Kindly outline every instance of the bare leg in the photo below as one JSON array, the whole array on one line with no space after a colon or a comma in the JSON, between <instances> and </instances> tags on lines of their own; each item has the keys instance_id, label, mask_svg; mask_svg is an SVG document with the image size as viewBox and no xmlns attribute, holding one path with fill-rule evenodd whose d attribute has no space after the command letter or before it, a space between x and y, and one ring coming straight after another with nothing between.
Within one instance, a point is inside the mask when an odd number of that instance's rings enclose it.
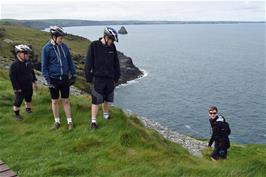
<instances>
[{"instance_id":1,"label":"bare leg","mask_svg":"<svg viewBox=\"0 0 266 177\"><path fill-rule=\"evenodd\" d=\"M91 117L96 119L98 111L98 105L92 104L91 109Z\"/></svg>"},{"instance_id":2,"label":"bare leg","mask_svg":"<svg viewBox=\"0 0 266 177\"><path fill-rule=\"evenodd\" d=\"M31 108L31 102L25 102L26 109L27 108Z\"/></svg>"},{"instance_id":3,"label":"bare leg","mask_svg":"<svg viewBox=\"0 0 266 177\"><path fill-rule=\"evenodd\" d=\"M65 114L67 118L71 118L71 108L69 99L62 99L63 101L63 103Z\"/></svg>"},{"instance_id":4,"label":"bare leg","mask_svg":"<svg viewBox=\"0 0 266 177\"><path fill-rule=\"evenodd\" d=\"M110 107L109 102L104 101L103 105L102 103L102 108L104 113L109 113L109 105Z\"/></svg>"},{"instance_id":5,"label":"bare leg","mask_svg":"<svg viewBox=\"0 0 266 177\"><path fill-rule=\"evenodd\" d=\"M57 118L59 118L59 100L57 99L52 99L52 109L55 120Z\"/></svg>"}]
</instances>

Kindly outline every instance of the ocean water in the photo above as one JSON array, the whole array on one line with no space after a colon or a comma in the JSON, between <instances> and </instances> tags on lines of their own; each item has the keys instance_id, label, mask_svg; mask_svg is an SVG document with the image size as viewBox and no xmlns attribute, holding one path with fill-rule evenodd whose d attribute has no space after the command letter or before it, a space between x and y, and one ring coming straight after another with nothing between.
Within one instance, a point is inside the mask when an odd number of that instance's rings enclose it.
<instances>
[{"instance_id":1,"label":"ocean water","mask_svg":"<svg viewBox=\"0 0 266 177\"><path fill-rule=\"evenodd\" d=\"M219 108L219 113L223 115L230 124L232 131L230 138L232 141L242 143L255 143L266 144L265 70L265 24L261 23L256 23L252 24L191 24L169 25L126 25L129 35L119 35L119 42L116 47L128 56L132 57L133 61L137 66L145 71L146 76L127 85L120 86L116 88L114 104L118 106L132 111L142 116L152 119L173 130L185 134L200 138L210 138L210 126L208 120L208 109L211 105L215 105ZM87 26L85 27L69 27L65 28L67 32L85 37L96 41L102 34L104 26ZM117 30L121 26L112 26Z\"/></svg>"}]
</instances>

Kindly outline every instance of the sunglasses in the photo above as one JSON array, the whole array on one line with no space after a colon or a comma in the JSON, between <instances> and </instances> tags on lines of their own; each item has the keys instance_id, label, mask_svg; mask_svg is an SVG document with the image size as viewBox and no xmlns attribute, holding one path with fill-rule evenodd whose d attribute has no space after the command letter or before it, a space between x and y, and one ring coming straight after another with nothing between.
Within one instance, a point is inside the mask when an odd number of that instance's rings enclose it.
<instances>
[{"instance_id":1,"label":"sunglasses","mask_svg":"<svg viewBox=\"0 0 266 177\"><path fill-rule=\"evenodd\" d=\"M214 115L218 113L217 112L209 112L210 115Z\"/></svg>"}]
</instances>

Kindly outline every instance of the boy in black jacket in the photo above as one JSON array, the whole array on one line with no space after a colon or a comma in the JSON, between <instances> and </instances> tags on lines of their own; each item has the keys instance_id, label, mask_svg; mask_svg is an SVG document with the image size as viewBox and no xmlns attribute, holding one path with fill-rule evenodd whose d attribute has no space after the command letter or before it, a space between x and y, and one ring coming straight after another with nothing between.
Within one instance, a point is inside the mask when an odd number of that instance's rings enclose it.
<instances>
[{"instance_id":1,"label":"boy in black jacket","mask_svg":"<svg viewBox=\"0 0 266 177\"><path fill-rule=\"evenodd\" d=\"M20 115L19 110L20 112L20 107L23 101L23 99L25 99L26 111L27 113L31 113L31 104L33 92L33 84L36 89L37 89L37 85L35 84L36 78L33 68L29 60L29 54L32 50L26 45L16 45L15 48L15 54L16 52L15 60L11 65L9 74L15 95L15 97L13 105L13 109L15 113L17 122L23 119Z\"/></svg>"},{"instance_id":2,"label":"boy in black jacket","mask_svg":"<svg viewBox=\"0 0 266 177\"><path fill-rule=\"evenodd\" d=\"M227 157L227 149L230 148L230 143L228 135L229 136L231 132L231 131L228 123L226 122L224 117L220 115L218 115L218 111L217 107L213 106L209 109L209 119L212 129L212 135L208 145L210 148L212 145L214 141L215 143L215 148L214 150L211 154L211 159L215 161L219 159L219 158L224 159L228 158Z\"/></svg>"},{"instance_id":3,"label":"boy in black jacket","mask_svg":"<svg viewBox=\"0 0 266 177\"><path fill-rule=\"evenodd\" d=\"M114 41L118 42L117 32L113 28L107 27L104 30L104 36L98 40L92 42L88 49L86 58L85 71L85 77L88 83L89 82L94 84L91 90L92 100L91 113L92 111L91 120L91 129L97 129L96 119L98 110L98 105L102 104L104 115L103 115L105 119L109 119L109 103L114 101L113 100L115 84L118 82L120 75L120 66L115 45L114 46Z\"/></svg>"}]
</instances>

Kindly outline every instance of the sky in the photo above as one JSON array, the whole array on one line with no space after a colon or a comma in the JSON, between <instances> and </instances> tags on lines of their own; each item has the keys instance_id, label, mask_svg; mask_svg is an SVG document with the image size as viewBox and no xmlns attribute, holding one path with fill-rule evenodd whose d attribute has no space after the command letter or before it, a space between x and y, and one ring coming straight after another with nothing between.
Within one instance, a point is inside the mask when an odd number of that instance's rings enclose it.
<instances>
[{"instance_id":1,"label":"sky","mask_svg":"<svg viewBox=\"0 0 266 177\"><path fill-rule=\"evenodd\" d=\"M118 1L110 0L101 1L71 0L48 0L44 1L30 0L0 0L0 18L3 19L9 18L16 19L72 19L95 20L157 20L180 21L265 21L265 1L262 0L258 1L253 0L245 1L236 0L232 1L227 0L221 1L210 0L206 1L195 0L193 1L170 1L148 0L144 1L136 0L122 0Z\"/></svg>"}]
</instances>

